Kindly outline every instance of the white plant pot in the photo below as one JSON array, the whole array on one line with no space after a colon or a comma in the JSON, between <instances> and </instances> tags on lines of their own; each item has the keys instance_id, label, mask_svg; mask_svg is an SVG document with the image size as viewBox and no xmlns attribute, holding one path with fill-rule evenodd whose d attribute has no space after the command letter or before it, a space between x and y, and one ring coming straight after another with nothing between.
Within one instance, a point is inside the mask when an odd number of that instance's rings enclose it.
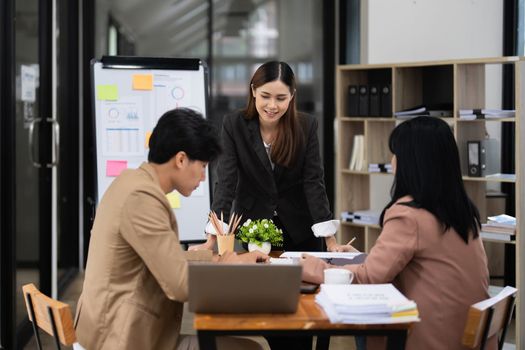
<instances>
[{"instance_id":1,"label":"white plant pot","mask_svg":"<svg viewBox=\"0 0 525 350\"><path fill-rule=\"evenodd\" d=\"M271 250L271 244L268 242L263 242L261 247L255 243L248 243L248 250L251 252L255 250L257 250L266 254L269 254Z\"/></svg>"}]
</instances>

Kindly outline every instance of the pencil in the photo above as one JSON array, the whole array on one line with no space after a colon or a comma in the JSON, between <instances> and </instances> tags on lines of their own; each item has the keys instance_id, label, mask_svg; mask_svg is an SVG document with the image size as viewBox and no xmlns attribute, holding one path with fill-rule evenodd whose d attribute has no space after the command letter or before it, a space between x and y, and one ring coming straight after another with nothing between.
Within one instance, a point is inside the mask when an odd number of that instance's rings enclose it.
<instances>
[{"instance_id":1,"label":"pencil","mask_svg":"<svg viewBox=\"0 0 525 350\"><path fill-rule=\"evenodd\" d=\"M353 243L356 239L356 237L354 237L345 245L351 245L351 243Z\"/></svg>"}]
</instances>

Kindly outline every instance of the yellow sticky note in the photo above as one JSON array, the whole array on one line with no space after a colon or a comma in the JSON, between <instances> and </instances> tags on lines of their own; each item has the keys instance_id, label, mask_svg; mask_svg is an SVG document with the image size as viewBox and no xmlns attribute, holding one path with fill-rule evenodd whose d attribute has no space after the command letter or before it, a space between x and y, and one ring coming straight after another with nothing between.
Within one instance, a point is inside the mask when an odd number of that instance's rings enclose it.
<instances>
[{"instance_id":1,"label":"yellow sticky note","mask_svg":"<svg viewBox=\"0 0 525 350\"><path fill-rule=\"evenodd\" d=\"M152 90L153 88L153 75L151 74L136 74L134 75L133 76L133 83L132 85L134 90Z\"/></svg>"},{"instance_id":2,"label":"yellow sticky note","mask_svg":"<svg viewBox=\"0 0 525 350\"><path fill-rule=\"evenodd\" d=\"M118 89L117 85L98 85L97 88L97 99L100 100L109 100L113 101L118 100Z\"/></svg>"},{"instance_id":3,"label":"yellow sticky note","mask_svg":"<svg viewBox=\"0 0 525 350\"><path fill-rule=\"evenodd\" d=\"M152 132L151 131L147 131L145 137L146 135L145 140L145 148L148 149L149 147L149 141L152 134Z\"/></svg>"},{"instance_id":4,"label":"yellow sticky note","mask_svg":"<svg viewBox=\"0 0 525 350\"><path fill-rule=\"evenodd\" d=\"M170 204L171 208L175 209L180 208L180 196L178 192L176 191L174 191L166 195Z\"/></svg>"}]
</instances>

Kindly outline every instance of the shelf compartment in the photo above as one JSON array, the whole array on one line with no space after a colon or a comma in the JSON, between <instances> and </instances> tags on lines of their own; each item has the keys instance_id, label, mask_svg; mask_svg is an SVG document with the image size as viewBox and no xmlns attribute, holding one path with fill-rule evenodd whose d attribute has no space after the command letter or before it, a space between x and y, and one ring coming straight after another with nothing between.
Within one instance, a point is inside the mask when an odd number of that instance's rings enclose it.
<instances>
[{"instance_id":1,"label":"shelf compartment","mask_svg":"<svg viewBox=\"0 0 525 350\"><path fill-rule=\"evenodd\" d=\"M469 197L479 210L480 218L482 222L486 222L487 216L487 209L486 192L487 194L486 185L484 182L474 181L468 181L464 183L467 194Z\"/></svg>"},{"instance_id":2,"label":"shelf compartment","mask_svg":"<svg viewBox=\"0 0 525 350\"><path fill-rule=\"evenodd\" d=\"M344 98L338 99L337 110L337 114L342 117L360 118L367 117L381 118L385 116L377 115L377 116L353 114L350 110L349 87L353 85L359 89L359 86L366 85L369 87L375 85L381 94L381 89L385 86L389 86L391 93L392 79L392 68L359 69L347 69L343 66L338 67L337 82L338 90L342 92ZM388 98L392 98L392 94L390 93ZM392 115L392 113L388 113L388 117ZM390 102L390 107L392 104L390 100Z\"/></svg>"},{"instance_id":3,"label":"shelf compartment","mask_svg":"<svg viewBox=\"0 0 525 350\"><path fill-rule=\"evenodd\" d=\"M392 154L389 150L388 140L390 135L396 124L394 120L387 123L376 123L369 121L365 121L365 140L366 158L367 164L374 163L384 163L382 164L390 163L392 158Z\"/></svg>"},{"instance_id":4,"label":"shelf compartment","mask_svg":"<svg viewBox=\"0 0 525 350\"><path fill-rule=\"evenodd\" d=\"M356 123L340 122L339 125L339 142L341 146L340 149L339 159L340 169L347 169L349 168L351 156L353 148L354 138L357 135L365 135L365 126L364 122L354 122Z\"/></svg>"},{"instance_id":5,"label":"shelf compartment","mask_svg":"<svg viewBox=\"0 0 525 350\"><path fill-rule=\"evenodd\" d=\"M361 226L345 225L348 223L343 222L340 228L338 236L338 242L343 242L340 244L345 244L355 237L356 239L352 244L353 247L361 251L365 251L366 233L366 228Z\"/></svg>"},{"instance_id":6,"label":"shelf compartment","mask_svg":"<svg viewBox=\"0 0 525 350\"><path fill-rule=\"evenodd\" d=\"M475 177L463 176L463 180L466 181L486 182L490 182L509 183L514 183L516 182L515 178L514 180L510 179L494 177L486 177L488 176L480 177Z\"/></svg>"},{"instance_id":7,"label":"shelf compartment","mask_svg":"<svg viewBox=\"0 0 525 350\"><path fill-rule=\"evenodd\" d=\"M460 161L461 173L465 176L469 175L468 168L468 153L467 142L470 141L484 140L486 136L486 128L484 123L463 123L457 124L454 131L458 148Z\"/></svg>"},{"instance_id":8,"label":"shelf compartment","mask_svg":"<svg viewBox=\"0 0 525 350\"><path fill-rule=\"evenodd\" d=\"M340 223L342 224L340 225L352 227L369 228L378 229L382 228L378 225L372 224L362 224L350 222L344 221Z\"/></svg>"},{"instance_id":9,"label":"shelf compartment","mask_svg":"<svg viewBox=\"0 0 525 350\"><path fill-rule=\"evenodd\" d=\"M423 105L428 108L437 109L448 109L453 110L453 106L454 98L453 94L454 88L454 71L452 64L436 65L410 67L395 67L393 80L395 85L393 89L394 101L394 112L408 109Z\"/></svg>"},{"instance_id":10,"label":"shelf compartment","mask_svg":"<svg viewBox=\"0 0 525 350\"><path fill-rule=\"evenodd\" d=\"M459 109L468 109L501 108L500 102L502 101L502 88L492 83L486 83L497 81L502 78L505 71L514 76L514 62L495 62L491 64L477 63L460 63L456 65L456 111L455 116L459 122L468 122L459 118ZM503 118L499 119L478 119L469 122L483 121L506 122L514 122L515 118ZM503 70L508 67L510 70Z\"/></svg>"},{"instance_id":11,"label":"shelf compartment","mask_svg":"<svg viewBox=\"0 0 525 350\"><path fill-rule=\"evenodd\" d=\"M365 243L365 250L366 252L370 252L370 251L375 244L381 232L381 228L378 224L373 226L368 226L367 231Z\"/></svg>"},{"instance_id":12,"label":"shelf compartment","mask_svg":"<svg viewBox=\"0 0 525 350\"><path fill-rule=\"evenodd\" d=\"M369 176L353 175L349 175L342 178L339 185L339 193L340 203L338 216L343 211L355 211L370 207L370 199L369 201L370 193L370 180Z\"/></svg>"}]
</instances>

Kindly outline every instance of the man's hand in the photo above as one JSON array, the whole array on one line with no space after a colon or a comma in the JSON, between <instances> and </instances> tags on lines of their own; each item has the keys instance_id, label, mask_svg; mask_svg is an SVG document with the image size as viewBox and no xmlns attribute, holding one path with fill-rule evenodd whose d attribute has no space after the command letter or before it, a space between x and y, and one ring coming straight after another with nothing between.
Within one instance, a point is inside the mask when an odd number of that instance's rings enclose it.
<instances>
[{"instance_id":1,"label":"man's hand","mask_svg":"<svg viewBox=\"0 0 525 350\"><path fill-rule=\"evenodd\" d=\"M206 242L201 244L189 246L188 250L190 251L205 250L213 250L215 246L216 239L215 235L213 235L209 234Z\"/></svg>"},{"instance_id":2,"label":"man's hand","mask_svg":"<svg viewBox=\"0 0 525 350\"><path fill-rule=\"evenodd\" d=\"M220 256L218 261L222 263L246 263L269 262L269 256L261 252L257 251L253 251L253 252L238 254L234 252L227 252L221 256Z\"/></svg>"}]
</instances>

